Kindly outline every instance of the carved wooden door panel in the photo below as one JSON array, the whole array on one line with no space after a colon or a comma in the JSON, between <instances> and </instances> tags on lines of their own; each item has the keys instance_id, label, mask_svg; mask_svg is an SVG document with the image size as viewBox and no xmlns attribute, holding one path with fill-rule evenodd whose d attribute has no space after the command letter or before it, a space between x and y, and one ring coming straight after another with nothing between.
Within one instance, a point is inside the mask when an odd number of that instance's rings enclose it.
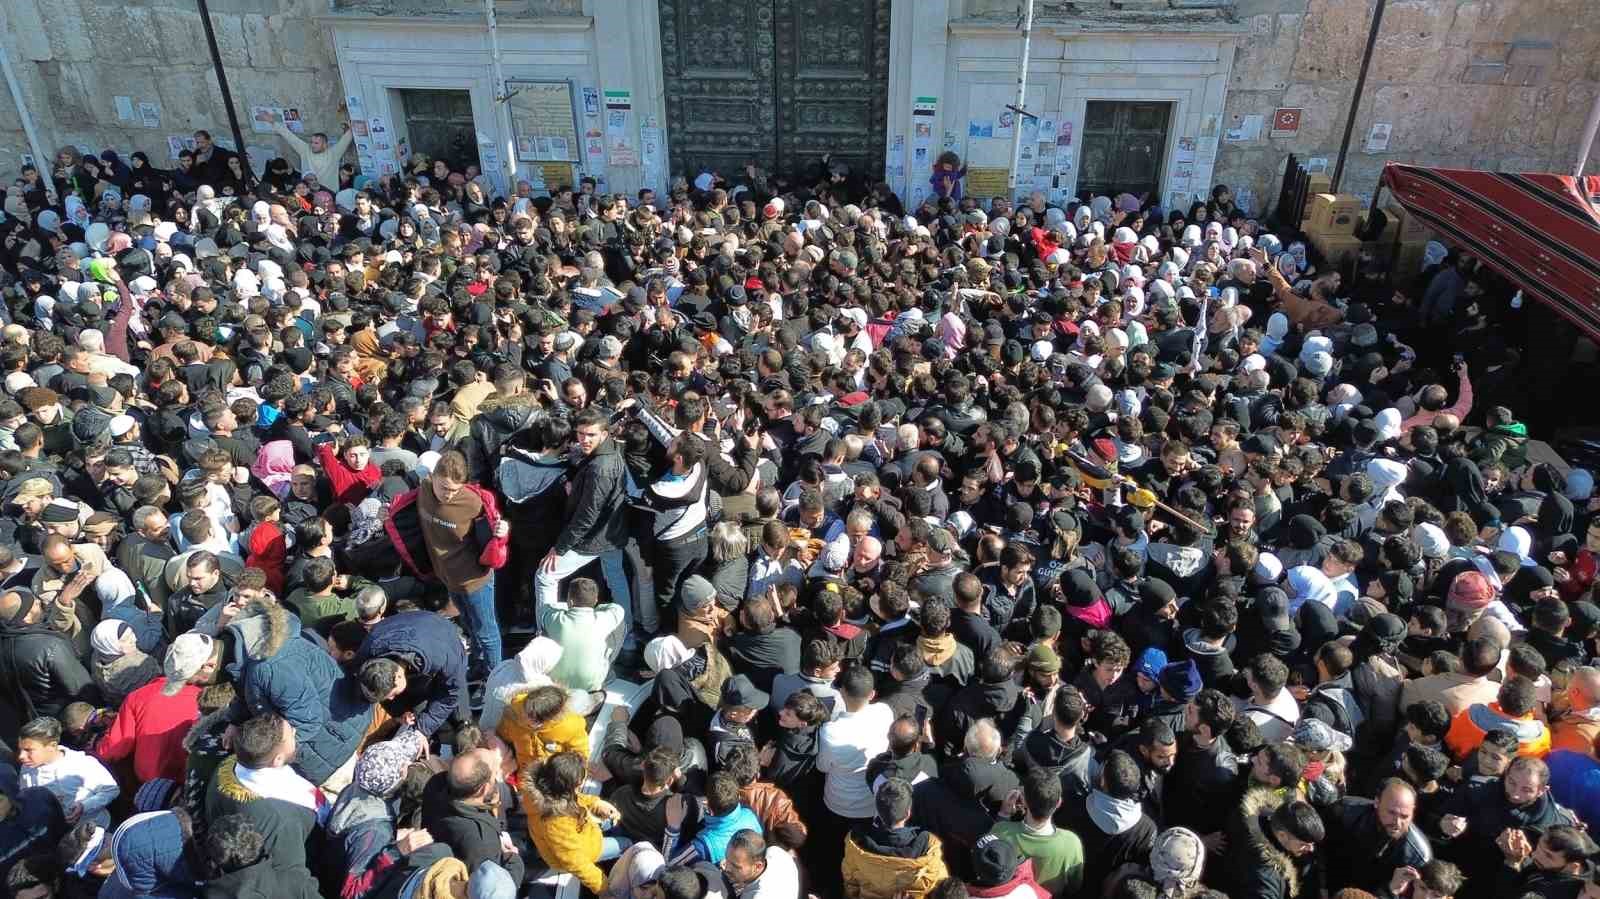
<instances>
[{"instance_id":1,"label":"carved wooden door panel","mask_svg":"<svg viewBox=\"0 0 1600 899\"><path fill-rule=\"evenodd\" d=\"M732 181L749 162L769 171L801 172L829 151L858 171L881 172L884 155L890 0L659 0L671 170L691 178L708 166Z\"/></svg>"},{"instance_id":2,"label":"carved wooden door panel","mask_svg":"<svg viewBox=\"0 0 1600 899\"><path fill-rule=\"evenodd\" d=\"M667 117L672 172L692 178L707 166L731 180L750 162L770 169L776 158L774 97L775 41L772 0L660 0L660 14Z\"/></svg>"},{"instance_id":3,"label":"carved wooden door panel","mask_svg":"<svg viewBox=\"0 0 1600 899\"><path fill-rule=\"evenodd\" d=\"M467 165L477 165L479 161L470 93L464 90L430 90L406 89L400 91L411 150L433 159L438 158L448 160L456 171L463 171Z\"/></svg>"},{"instance_id":4,"label":"carved wooden door panel","mask_svg":"<svg viewBox=\"0 0 1600 899\"><path fill-rule=\"evenodd\" d=\"M777 64L778 166L781 171L799 173L811 170L826 152L850 165L853 173L877 173L883 170L885 147L890 0L777 0Z\"/></svg>"},{"instance_id":5,"label":"carved wooden door panel","mask_svg":"<svg viewBox=\"0 0 1600 899\"><path fill-rule=\"evenodd\" d=\"M1170 103L1089 101L1086 107L1079 191L1110 196L1126 191L1138 196L1159 191L1171 109Z\"/></svg>"}]
</instances>

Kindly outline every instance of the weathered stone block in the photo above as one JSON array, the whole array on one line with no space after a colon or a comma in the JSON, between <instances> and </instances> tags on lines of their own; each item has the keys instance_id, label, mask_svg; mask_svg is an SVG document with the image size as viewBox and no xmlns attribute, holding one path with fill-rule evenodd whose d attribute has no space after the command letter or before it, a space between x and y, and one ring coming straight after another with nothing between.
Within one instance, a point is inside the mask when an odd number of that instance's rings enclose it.
<instances>
[{"instance_id":1,"label":"weathered stone block","mask_svg":"<svg viewBox=\"0 0 1600 899\"><path fill-rule=\"evenodd\" d=\"M1231 73L1231 86L1250 88L1280 89L1287 86L1294 61L1303 16L1298 14L1259 15L1251 20L1252 32L1250 39L1241 42Z\"/></svg>"},{"instance_id":2,"label":"weathered stone block","mask_svg":"<svg viewBox=\"0 0 1600 899\"><path fill-rule=\"evenodd\" d=\"M1374 51L1368 78L1379 81L1430 80L1455 12L1454 5L1433 0L1407 0L1388 4Z\"/></svg>"},{"instance_id":3,"label":"weathered stone block","mask_svg":"<svg viewBox=\"0 0 1600 899\"><path fill-rule=\"evenodd\" d=\"M1353 80L1357 73L1364 48L1369 25L1370 4L1351 2L1347 0L1308 0L1292 75L1294 81Z\"/></svg>"},{"instance_id":4,"label":"weathered stone block","mask_svg":"<svg viewBox=\"0 0 1600 899\"><path fill-rule=\"evenodd\" d=\"M273 30L266 17L259 15L246 15L241 17L245 48L250 65L258 67L278 67L282 62L275 44Z\"/></svg>"}]
</instances>

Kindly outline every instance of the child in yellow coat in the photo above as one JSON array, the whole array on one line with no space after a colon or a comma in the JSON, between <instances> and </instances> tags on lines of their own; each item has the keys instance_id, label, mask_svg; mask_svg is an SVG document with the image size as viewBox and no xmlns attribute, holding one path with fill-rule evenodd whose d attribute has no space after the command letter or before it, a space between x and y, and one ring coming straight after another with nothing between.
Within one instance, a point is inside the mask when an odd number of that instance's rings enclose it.
<instances>
[{"instance_id":1,"label":"child in yellow coat","mask_svg":"<svg viewBox=\"0 0 1600 899\"><path fill-rule=\"evenodd\" d=\"M567 691L555 686L541 686L513 696L508 702L495 732L515 751L518 771L522 771L561 752L573 752L586 761L589 757L589 744L586 723L583 717L567 709Z\"/></svg>"},{"instance_id":2,"label":"child in yellow coat","mask_svg":"<svg viewBox=\"0 0 1600 899\"><path fill-rule=\"evenodd\" d=\"M553 870L573 874L591 893L602 894L605 877L598 865L599 861L618 857L631 843L626 837L608 837L601 831L621 820L618 810L600 798L579 791L587 770L584 758L570 752L559 752L534 767L522 784L521 796L531 838L542 860Z\"/></svg>"}]
</instances>

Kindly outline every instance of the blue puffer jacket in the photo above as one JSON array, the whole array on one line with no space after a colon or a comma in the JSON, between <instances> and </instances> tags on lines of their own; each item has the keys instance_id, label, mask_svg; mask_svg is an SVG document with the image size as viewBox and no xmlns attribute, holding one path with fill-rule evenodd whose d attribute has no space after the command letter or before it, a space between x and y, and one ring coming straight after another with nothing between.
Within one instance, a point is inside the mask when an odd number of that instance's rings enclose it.
<instances>
[{"instance_id":1,"label":"blue puffer jacket","mask_svg":"<svg viewBox=\"0 0 1600 899\"><path fill-rule=\"evenodd\" d=\"M158 897L162 899L190 899L199 895L198 880L190 868L184 848L194 835L185 833L185 828L178 815L171 811L136 814L123 823L111 837L111 851L116 863L116 872L103 883L98 894L99 899L131 899L135 897Z\"/></svg>"},{"instance_id":2,"label":"blue puffer jacket","mask_svg":"<svg viewBox=\"0 0 1600 899\"><path fill-rule=\"evenodd\" d=\"M416 728L430 738L458 708L465 713L467 698L467 657L460 631L453 622L436 613L424 611L411 611L385 618L372 628L358 653L357 669L369 659L390 658L406 665L408 684L405 698L423 703L416 708Z\"/></svg>"},{"instance_id":3,"label":"blue puffer jacket","mask_svg":"<svg viewBox=\"0 0 1600 899\"><path fill-rule=\"evenodd\" d=\"M374 708L363 699L354 678L346 676L313 632L302 630L298 617L277 604L256 603L246 607L227 627L233 639L227 671L239 691L226 716L235 724L257 715L273 711L294 726L298 748L293 767L312 784L322 784L352 756L371 724Z\"/></svg>"}]
</instances>

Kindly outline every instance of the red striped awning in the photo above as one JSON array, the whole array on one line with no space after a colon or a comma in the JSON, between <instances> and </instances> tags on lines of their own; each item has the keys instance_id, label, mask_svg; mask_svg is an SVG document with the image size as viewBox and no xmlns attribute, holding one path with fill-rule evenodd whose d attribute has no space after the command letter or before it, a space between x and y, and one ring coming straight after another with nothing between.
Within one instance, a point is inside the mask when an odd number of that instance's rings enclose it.
<instances>
[{"instance_id":1,"label":"red striped awning","mask_svg":"<svg viewBox=\"0 0 1600 899\"><path fill-rule=\"evenodd\" d=\"M1520 287L1525 296L1548 304L1594 338L1600 341L1600 213L1595 204L1600 196L1600 177L1588 176L1581 179L1551 174L1515 174L1390 164L1385 167L1382 180L1402 206L1439 234L1443 241L1467 250Z\"/></svg>"}]
</instances>

